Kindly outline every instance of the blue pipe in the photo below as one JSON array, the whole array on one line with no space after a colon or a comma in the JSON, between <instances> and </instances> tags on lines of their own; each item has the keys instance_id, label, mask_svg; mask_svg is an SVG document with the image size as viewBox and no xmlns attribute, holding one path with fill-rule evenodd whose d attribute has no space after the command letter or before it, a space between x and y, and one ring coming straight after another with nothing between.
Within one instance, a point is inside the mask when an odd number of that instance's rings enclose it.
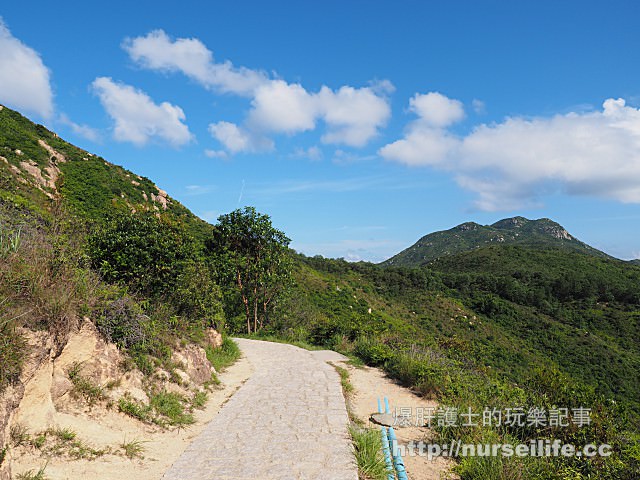
<instances>
[{"instance_id":1,"label":"blue pipe","mask_svg":"<svg viewBox=\"0 0 640 480\"><path fill-rule=\"evenodd\" d=\"M397 443L397 438L394 431L393 427L389 427L389 433L388 437L389 439L389 443L392 449L393 462L398 476L398 480L408 480L405 467L400 451L396 451L393 447L394 443L398 444Z\"/></svg>"},{"instance_id":2,"label":"blue pipe","mask_svg":"<svg viewBox=\"0 0 640 480\"><path fill-rule=\"evenodd\" d=\"M395 480L394 467L392 461L388 438L386 429L383 425L381 428L382 446L383 453L386 465L387 475L387 480Z\"/></svg>"}]
</instances>

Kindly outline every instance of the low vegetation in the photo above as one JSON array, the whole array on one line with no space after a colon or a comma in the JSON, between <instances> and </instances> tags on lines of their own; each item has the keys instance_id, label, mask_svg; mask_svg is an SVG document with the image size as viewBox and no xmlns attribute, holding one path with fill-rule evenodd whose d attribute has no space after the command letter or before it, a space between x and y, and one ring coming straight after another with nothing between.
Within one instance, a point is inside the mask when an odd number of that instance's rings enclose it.
<instances>
[{"instance_id":1,"label":"low vegetation","mask_svg":"<svg viewBox=\"0 0 640 480\"><path fill-rule=\"evenodd\" d=\"M382 441L380 432L374 429L367 429L356 426L351 426L349 430L351 436L354 444L354 453L356 461L361 478L368 480L387 480L387 473L386 464L382 452Z\"/></svg>"},{"instance_id":2,"label":"low vegetation","mask_svg":"<svg viewBox=\"0 0 640 480\"><path fill-rule=\"evenodd\" d=\"M131 459L138 458L144 458L143 453L144 455L145 448L143 444L144 442L140 440L134 440L128 442L125 440L120 446L125 455L126 456Z\"/></svg>"},{"instance_id":3,"label":"low vegetation","mask_svg":"<svg viewBox=\"0 0 640 480\"><path fill-rule=\"evenodd\" d=\"M217 372L222 372L228 367L234 363L240 358L241 352L237 344L232 339L224 335L222 345L218 348L214 348L210 346L205 347L206 355L208 360Z\"/></svg>"},{"instance_id":4,"label":"low vegetation","mask_svg":"<svg viewBox=\"0 0 640 480\"><path fill-rule=\"evenodd\" d=\"M437 259L422 268L395 268L296 255L287 249L288 238L272 226L268 217L249 208L223 215L216 227L201 221L147 180L64 142L51 132L5 107L0 113L0 172L0 391L18 380L28 349L20 328L49 331L57 354L84 315L94 320L100 333L121 348L129 368L138 368L151 380L159 369L174 373L171 351L184 343L204 344L205 330L212 327L229 334L248 333L317 348L331 348L381 368L398 381L452 408L482 410L486 407L591 408L591 425L564 429L472 427L436 429L440 440L519 442L554 437L568 443L610 443L615 453L609 458L489 459L468 456L455 467L462 479L491 478L561 479L565 478L630 479L640 476L639 420L640 416L640 267L597 255L588 248L533 248L525 244L492 246ZM149 405L124 397L118 401L119 410L144 422L168 426L188 425L194 421L191 411L204 403L202 395L189 398L149 387ZM68 159L59 165L58 193L37 186L19 164L27 157L42 167L53 161L38 141L42 139ZM220 372L239 357L237 346L226 336L221 350L206 349L209 360ZM88 403L100 401L103 391L84 377L80 368L72 368L74 391ZM55 437L47 433L32 437L18 430L11 433L11 445L31 442L42 447ZM364 432L362 453L369 446ZM78 440L56 440L69 445Z\"/></svg>"}]
</instances>

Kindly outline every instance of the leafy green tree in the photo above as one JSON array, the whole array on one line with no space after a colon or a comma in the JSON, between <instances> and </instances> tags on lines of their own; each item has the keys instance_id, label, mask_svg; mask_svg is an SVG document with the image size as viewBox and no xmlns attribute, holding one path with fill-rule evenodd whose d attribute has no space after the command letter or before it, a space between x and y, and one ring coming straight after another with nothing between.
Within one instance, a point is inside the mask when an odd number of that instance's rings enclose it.
<instances>
[{"instance_id":1,"label":"leafy green tree","mask_svg":"<svg viewBox=\"0 0 640 480\"><path fill-rule=\"evenodd\" d=\"M217 262L226 278L227 283L233 284L241 300L245 316L247 333L256 332L269 322L269 316L289 284L292 263L288 248L290 240L282 231L274 228L268 215L258 213L254 207L246 207L218 217L219 224L215 226L213 239L209 244L210 252L218 257Z\"/></svg>"},{"instance_id":2,"label":"leafy green tree","mask_svg":"<svg viewBox=\"0 0 640 480\"><path fill-rule=\"evenodd\" d=\"M150 213L132 213L122 212L113 215L101 226L95 229L88 239L88 251L93 267L100 271L106 281L125 283L132 287L134 291L154 295L161 295L172 291L187 261L193 257L194 245L188 234L178 225L163 217L159 218Z\"/></svg>"}]
</instances>

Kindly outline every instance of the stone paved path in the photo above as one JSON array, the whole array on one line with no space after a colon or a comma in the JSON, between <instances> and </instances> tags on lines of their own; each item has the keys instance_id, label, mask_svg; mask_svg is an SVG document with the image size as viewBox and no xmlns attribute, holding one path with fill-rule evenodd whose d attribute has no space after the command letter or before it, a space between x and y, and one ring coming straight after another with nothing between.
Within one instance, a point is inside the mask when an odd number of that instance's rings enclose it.
<instances>
[{"instance_id":1,"label":"stone paved path","mask_svg":"<svg viewBox=\"0 0 640 480\"><path fill-rule=\"evenodd\" d=\"M357 468L353 459L351 441L347 430L348 418L338 373L324 361L327 356L317 352L311 352L289 345L243 339L237 339L238 344L255 369L251 377L231 398L221 411L165 474L163 480L273 480L278 479L297 480L357 480Z\"/></svg>"}]
</instances>

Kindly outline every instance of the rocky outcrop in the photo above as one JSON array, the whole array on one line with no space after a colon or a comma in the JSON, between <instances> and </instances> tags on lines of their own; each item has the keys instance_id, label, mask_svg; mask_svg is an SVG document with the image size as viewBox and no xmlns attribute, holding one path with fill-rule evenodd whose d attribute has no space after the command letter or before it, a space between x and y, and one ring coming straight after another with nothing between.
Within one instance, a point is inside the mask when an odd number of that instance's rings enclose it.
<instances>
[{"instance_id":1,"label":"rocky outcrop","mask_svg":"<svg viewBox=\"0 0 640 480\"><path fill-rule=\"evenodd\" d=\"M194 345L190 345L182 349L173 353L172 360L180 366L178 370L182 370L191 381L197 384L201 384L210 380L215 370L207 359L205 351L200 347Z\"/></svg>"},{"instance_id":2,"label":"rocky outcrop","mask_svg":"<svg viewBox=\"0 0 640 480\"><path fill-rule=\"evenodd\" d=\"M9 443L10 428L14 421L18 407L26 396L33 393L35 400L44 400L44 405L38 405L33 414L37 416L46 418L48 409L47 400L42 398L42 393L36 388L31 389L26 388L32 384L41 383L41 377L45 377L48 369L42 367L48 363L53 346L53 342L46 333L23 330L23 334L27 342L27 348L30 353L24 365L20 380L6 389L0 396L0 450ZM0 466L0 480L9 480L11 476L10 461L9 462L10 452L7 452L7 456Z\"/></svg>"},{"instance_id":3,"label":"rocky outcrop","mask_svg":"<svg viewBox=\"0 0 640 480\"><path fill-rule=\"evenodd\" d=\"M148 392L149 380L138 370L123 370L124 357L114 344L105 341L88 318L84 318L80 328L70 334L67 342L61 350L46 332L24 331L30 354L25 364L19 381L14 385L9 386L0 397L0 451L9 441L11 425L21 424L30 431L41 431L51 426L56 426L56 420L61 414L79 415L89 413L90 418L100 414L100 409L90 412L84 406L80 406L73 396L74 385L69 377L70 369L79 367L83 378L102 388L107 398L116 403L120 398L125 396L144 404L149 402ZM156 387L188 395L211 379L215 370L207 359L205 350L197 345L187 345L173 352L172 361L177 367L172 375L160 369L155 376L160 382ZM210 346L219 347L222 342L221 334L211 329L206 332L206 341ZM0 467L0 480L9 480L11 476L10 466L11 450Z\"/></svg>"},{"instance_id":4,"label":"rocky outcrop","mask_svg":"<svg viewBox=\"0 0 640 480\"><path fill-rule=\"evenodd\" d=\"M223 338L221 334L212 328L208 328L205 332L205 340L208 345L215 349L221 347L223 342Z\"/></svg>"}]
</instances>

